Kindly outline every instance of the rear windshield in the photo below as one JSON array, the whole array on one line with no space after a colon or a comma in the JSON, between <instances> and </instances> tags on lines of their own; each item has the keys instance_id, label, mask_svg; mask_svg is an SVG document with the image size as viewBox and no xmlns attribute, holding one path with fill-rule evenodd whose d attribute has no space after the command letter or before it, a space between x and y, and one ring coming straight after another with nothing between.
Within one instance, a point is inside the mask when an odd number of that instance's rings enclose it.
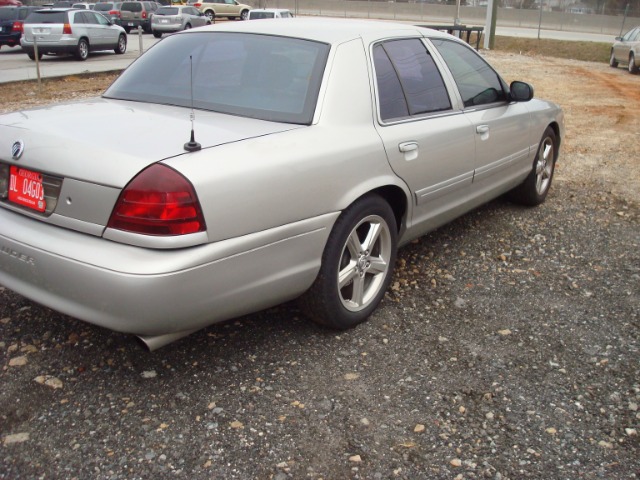
<instances>
[{"instance_id":1,"label":"rear windshield","mask_svg":"<svg viewBox=\"0 0 640 480\"><path fill-rule=\"evenodd\" d=\"M274 18L275 14L274 12L250 12L250 18L253 19L261 19Z\"/></svg>"},{"instance_id":2,"label":"rear windshield","mask_svg":"<svg viewBox=\"0 0 640 480\"><path fill-rule=\"evenodd\" d=\"M157 10L155 14L160 15L178 15L179 13L179 9L174 7L162 7Z\"/></svg>"},{"instance_id":3,"label":"rear windshield","mask_svg":"<svg viewBox=\"0 0 640 480\"><path fill-rule=\"evenodd\" d=\"M17 14L18 10L17 8L7 8L4 7L0 8L0 20L12 20L16 18L17 18Z\"/></svg>"},{"instance_id":4,"label":"rear windshield","mask_svg":"<svg viewBox=\"0 0 640 480\"><path fill-rule=\"evenodd\" d=\"M97 11L109 11L113 9L118 9L118 8L117 4L111 3L99 3L95 5L94 10Z\"/></svg>"},{"instance_id":5,"label":"rear windshield","mask_svg":"<svg viewBox=\"0 0 640 480\"><path fill-rule=\"evenodd\" d=\"M121 11L140 12L142 11L142 4L138 2L124 2L121 7Z\"/></svg>"},{"instance_id":6,"label":"rear windshield","mask_svg":"<svg viewBox=\"0 0 640 480\"><path fill-rule=\"evenodd\" d=\"M62 24L67 23L67 17L66 12L62 11L52 11L42 10L31 13L25 20L24 24L44 24L49 23Z\"/></svg>"},{"instance_id":7,"label":"rear windshield","mask_svg":"<svg viewBox=\"0 0 640 480\"><path fill-rule=\"evenodd\" d=\"M301 124L310 124L313 118L319 90L329 51L329 45L312 41L257 34L222 32L201 32L184 35L174 35L163 39L131 65L105 93L103 97L118 99L190 107L192 91L194 108L272 121Z\"/></svg>"}]
</instances>

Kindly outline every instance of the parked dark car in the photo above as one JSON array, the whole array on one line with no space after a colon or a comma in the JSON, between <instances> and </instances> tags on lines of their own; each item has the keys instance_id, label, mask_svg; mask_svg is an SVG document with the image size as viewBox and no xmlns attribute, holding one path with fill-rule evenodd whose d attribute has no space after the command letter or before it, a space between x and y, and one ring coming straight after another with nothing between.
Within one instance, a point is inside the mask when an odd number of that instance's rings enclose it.
<instances>
[{"instance_id":1,"label":"parked dark car","mask_svg":"<svg viewBox=\"0 0 640 480\"><path fill-rule=\"evenodd\" d=\"M25 18L33 11L38 9L38 7L24 6L2 6L0 9L0 47L6 45L10 47L19 46L20 44L20 39L23 33L23 23Z\"/></svg>"}]
</instances>

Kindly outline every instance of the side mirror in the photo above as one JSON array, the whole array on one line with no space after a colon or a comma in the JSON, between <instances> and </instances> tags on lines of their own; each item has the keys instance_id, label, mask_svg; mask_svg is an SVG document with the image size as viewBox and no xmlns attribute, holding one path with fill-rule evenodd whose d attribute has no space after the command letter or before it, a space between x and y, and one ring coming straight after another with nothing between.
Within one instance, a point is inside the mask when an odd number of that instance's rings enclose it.
<instances>
[{"instance_id":1,"label":"side mirror","mask_svg":"<svg viewBox=\"0 0 640 480\"><path fill-rule=\"evenodd\" d=\"M622 37L618 36L613 40L618 41L622 41Z\"/></svg>"},{"instance_id":2,"label":"side mirror","mask_svg":"<svg viewBox=\"0 0 640 480\"><path fill-rule=\"evenodd\" d=\"M531 100L534 95L534 91L533 87L529 84L525 82L519 81L513 81L510 86L510 99L515 102L527 102Z\"/></svg>"}]
</instances>

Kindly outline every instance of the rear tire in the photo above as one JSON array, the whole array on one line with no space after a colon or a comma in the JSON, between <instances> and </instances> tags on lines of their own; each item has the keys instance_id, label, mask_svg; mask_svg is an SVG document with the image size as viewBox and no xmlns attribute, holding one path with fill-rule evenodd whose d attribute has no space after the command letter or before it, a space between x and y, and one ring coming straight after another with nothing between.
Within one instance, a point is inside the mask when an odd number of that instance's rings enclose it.
<instances>
[{"instance_id":1,"label":"rear tire","mask_svg":"<svg viewBox=\"0 0 640 480\"><path fill-rule=\"evenodd\" d=\"M215 12L211 10L208 10L204 12L205 16L212 22L214 22L215 16Z\"/></svg>"},{"instance_id":2,"label":"rear tire","mask_svg":"<svg viewBox=\"0 0 640 480\"><path fill-rule=\"evenodd\" d=\"M121 34L118 39L118 42L116 47L114 48L114 52L117 54L123 54L126 52L127 46L127 40L125 35Z\"/></svg>"},{"instance_id":3,"label":"rear tire","mask_svg":"<svg viewBox=\"0 0 640 480\"><path fill-rule=\"evenodd\" d=\"M27 53L27 54L30 59L34 61L36 60L36 56L34 52L32 52ZM42 59L43 54L42 53L38 53L38 60Z\"/></svg>"},{"instance_id":4,"label":"rear tire","mask_svg":"<svg viewBox=\"0 0 640 480\"><path fill-rule=\"evenodd\" d=\"M76 48L75 57L80 61L84 61L88 58L89 52L89 44L87 40L83 38L84 39L80 39Z\"/></svg>"},{"instance_id":5,"label":"rear tire","mask_svg":"<svg viewBox=\"0 0 640 480\"><path fill-rule=\"evenodd\" d=\"M162 33L157 31L153 31L153 36L156 38L160 38L162 37Z\"/></svg>"},{"instance_id":6,"label":"rear tire","mask_svg":"<svg viewBox=\"0 0 640 480\"><path fill-rule=\"evenodd\" d=\"M358 200L345 210L336 221L327 241L322 257L320 270L314 283L301 299L301 306L307 315L316 322L325 326L336 329L348 329L366 320L380 303L392 278L397 246L397 229L395 215L388 203L380 195L370 194Z\"/></svg>"},{"instance_id":7,"label":"rear tire","mask_svg":"<svg viewBox=\"0 0 640 480\"><path fill-rule=\"evenodd\" d=\"M187 30L192 28L190 24L186 24L184 28L184 30Z\"/></svg>"},{"instance_id":8,"label":"rear tire","mask_svg":"<svg viewBox=\"0 0 640 480\"><path fill-rule=\"evenodd\" d=\"M555 163L557 159L557 138L555 132L551 127L547 127L542 138L530 173L521 185L509 192L509 198L515 202L528 206L536 206L542 204L545 200L550 188L555 168Z\"/></svg>"},{"instance_id":9,"label":"rear tire","mask_svg":"<svg viewBox=\"0 0 640 480\"><path fill-rule=\"evenodd\" d=\"M243 21L248 19L249 11L247 10L243 10L240 15L240 20L244 20Z\"/></svg>"}]
</instances>

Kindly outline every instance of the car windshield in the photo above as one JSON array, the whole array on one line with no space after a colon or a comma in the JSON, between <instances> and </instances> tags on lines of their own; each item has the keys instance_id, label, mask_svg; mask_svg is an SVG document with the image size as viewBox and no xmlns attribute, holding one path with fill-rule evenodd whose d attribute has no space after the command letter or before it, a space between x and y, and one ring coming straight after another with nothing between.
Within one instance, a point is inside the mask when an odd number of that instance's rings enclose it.
<instances>
[{"instance_id":1,"label":"car windshield","mask_svg":"<svg viewBox=\"0 0 640 480\"><path fill-rule=\"evenodd\" d=\"M178 15L179 13L179 9L175 7L161 7L156 11L155 15Z\"/></svg>"},{"instance_id":2,"label":"car windshield","mask_svg":"<svg viewBox=\"0 0 640 480\"><path fill-rule=\"evenodd\" d=\"M191 107L191 89L194 108L273 121L302 124L311 124L329 49L327 44L306 40L256 34L217 32L199 32L171 36L157 44L130 66L116 82L105 92L104 97L117 99ZM190 74L192 64L192 79Z\"/></svg>"}]
</instances>

